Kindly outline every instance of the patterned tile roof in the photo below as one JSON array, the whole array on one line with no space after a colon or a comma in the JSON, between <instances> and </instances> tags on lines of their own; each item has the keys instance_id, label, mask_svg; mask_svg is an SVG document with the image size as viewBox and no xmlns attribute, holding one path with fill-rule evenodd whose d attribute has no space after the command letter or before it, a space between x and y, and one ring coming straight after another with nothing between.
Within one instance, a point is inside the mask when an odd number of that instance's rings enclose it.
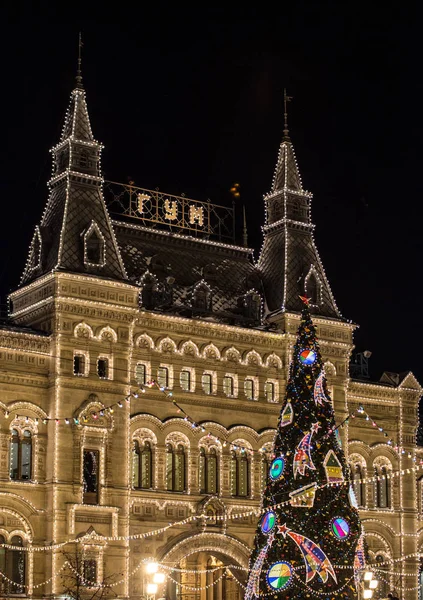
<instances>
[{"instance_id":1,"label":"patterned tile roof","mask_svg":"<svg viewBox=\"0 0 423 600\"><path fill-rule=\"evenodd\" d=\"M190 306L190 301L194 287L203 281L211 288L213 300L212 317L219 319L242 319L242 312L239 306L239 299L252 288L261 293L261 283L251 259L251 253L227 246L202 242L194 238L190 239L169 235L162 232L129 226L125 223L114 222L117 237L130 281L138 284L147 272L153 274L159 282L169 278L172 282L173 296L172 309L183 313L186 308Z\"/></svg>"}]
</instances>

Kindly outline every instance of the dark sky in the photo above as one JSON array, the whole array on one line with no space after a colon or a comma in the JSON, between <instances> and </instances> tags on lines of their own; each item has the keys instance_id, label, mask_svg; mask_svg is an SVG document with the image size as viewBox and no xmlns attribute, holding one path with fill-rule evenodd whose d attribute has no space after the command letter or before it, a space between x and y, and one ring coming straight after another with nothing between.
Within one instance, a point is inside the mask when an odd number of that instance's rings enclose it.
<instances>
[{"instance_id":1,"label":"dark sky","mask_svg":"<svg viewBox=\"0 0 423 600\"><path fill-rule=\"evenodd\" d=\"M0 240L3 259L0 270L1 303L19 281L34 226L39 221L47 196L46 184L51 168L49 148L58 141L62 121L74 83L78 30L84 31L83 75L94 134L105 146L102 163L107 178L125 182L130 176L138 185L219 203L230 203L229 187L238 180L246 207L251 244L259 251L264 213L262 195L269 191L283 127L283 88L294 98L289 107L290 130L305 188L314 193L312 212L318 248L342 315L361 325L355 337L358 350L370 349L372 378L378 378L383 370L412 370L423 383L420 342L421 329L420 292L422 245L422 137L421 16L412 3L399 7L337 4L296 2L272 8L269 2L259 9L192 9L163 3L114 13L108 22L100 9L94 20L79 20L76 9L64 18L21 5L8 15L4 14L0 46L2 61L0 184L2 213Z\"/></svg>"}]
</instances>

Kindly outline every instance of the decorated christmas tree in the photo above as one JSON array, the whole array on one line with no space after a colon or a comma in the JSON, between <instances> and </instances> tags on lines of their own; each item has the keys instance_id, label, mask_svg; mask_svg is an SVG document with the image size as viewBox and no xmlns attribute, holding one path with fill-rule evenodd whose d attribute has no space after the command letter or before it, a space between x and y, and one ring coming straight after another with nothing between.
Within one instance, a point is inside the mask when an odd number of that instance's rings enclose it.
<instances>
[{"instance_id":1,"label":"decorated christmas tree","mask_svg":"<svg viewBox=\"0 0 423 600\"><path fill-rule=\"evenodd\" d=\"M290 369L290 373L275 439L272 459L263 496L262 511L259 521L252 556L245 600L264 598L283 600L320 598L324 600L357 599L355 576L364 562L362 529L350 481L350 475L335 423L333 406L328 393L321 354L309 310L307 298L302 298L304 305Z\"/></svg>"}]
</instances>

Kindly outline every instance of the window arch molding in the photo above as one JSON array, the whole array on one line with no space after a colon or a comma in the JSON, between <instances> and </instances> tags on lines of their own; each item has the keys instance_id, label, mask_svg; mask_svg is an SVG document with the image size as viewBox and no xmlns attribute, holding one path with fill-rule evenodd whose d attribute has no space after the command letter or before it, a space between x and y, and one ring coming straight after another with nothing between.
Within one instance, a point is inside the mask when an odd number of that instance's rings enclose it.
<instances>
[{"instance_id":1,"label":"window arch molding","mask_svg":"<svg viewBox=\"0 0 423 600\"><path fill-rule=\"evenodd\" d=\"M223 355L222 360L229 362L233 362L240 363L242 362L241 355L241 354L238 349L237 349L233 346L225 350Z\"/></svg>"},{"instance_id":2,"label":"window arch molding","mask_svg":"<svg viewBox=\"0 0 423 600\"><path fill-rule=\"evenodd\" d=\"M221 358L221 353L219 349L212 343L208 343L203 349L201 353L202 358L207 359L211 359L220 360Z\"/></svg>"},{"instance_id":3,"label":"window arch molding","mask_svg":"<svg viewBox=\"0 0 423 600\"><path fill-rule=\"evenodd\" d=\"M114 429L115 421L113 416L95 394L90 394L87 400L85 400L73 414L74 422L78 429L82 429L84 427L89 427L94 428L99 431L103 430L106 432L110 432Z\"/></svg>"},{"instance_id":4,"label":"window arch molding","mask_svg":"<svg viewBox=\"0 0 423 600\"><path fill-rule=\"evenodd\" d=\"M245 357L243 363L244 365L253 366L263 366L263 362L262 358L258 352L253 349L245 353Z\"/></svg>"},{"instance_id":5,"label":"window arch molding","mask_svg":"<svg viewBox=\"0 0 423 600\"><path fill-rule=\"evenodd\" d=\"M147 333L143 333L135 337L135 345L139 348L148 348L152 350L156 349L155 348L155 345L153 339Z\"/></svg>"},{"instance_id":6,"label":"window arch molding","mask_svg":"<svg viewBox=\"0 0 423 600\"><path fill-rule=\"evenodd\" d=\"M193 342L191 340L187 340L180 345L180 354L185 355L194 355L195 357L199 357L200 355L199 349L197 345Z\"/></svg>"},{"instance_id":7,"label":"window arch molding","mask_svg":"<svg viewBox=\"0 0 423 600\"><path fill-rule=\"evenodd\" d=\"M107 325L103 327L102 327L99 332L97 336L97 339L101 341L111 341L115 343L118 341L118 337L116 332L113 328L108 325Z\"/></svg>"},{"instance_id":8,"label":"window arch molding","mask_svg":"<svg viewBox=\"0 0 423 600\"><path fill-rule=\"evenodd\" d=\"M83 338L94 339L95 337L92 329L90 325L89 325L83 321L74 326L74 337L79 338Z\"/></svg>"},{"instance_id":9,"label":"window arch molding","mask_svg":"<svg viewBox=\"0 0 423 600\"><path fill-rule=\"evenodd\" d=\"M279 356L274 353L270 353L266 358L264 362L265 366L268 368L273 368L282 369L283 365L282 360Z\"/></svg>"},{"instance_id":10,"label":"window arch molding","mask_svg":"<svg viewBox=\"0 0 423 600\"><path fill-rule=\"evenodd\" d=\"M158 352L165 353L174 353L179 354L177 347L177 345L174 340L167 336L166 336L159 341L156 348Z\"/></svg>"}]
</instances>

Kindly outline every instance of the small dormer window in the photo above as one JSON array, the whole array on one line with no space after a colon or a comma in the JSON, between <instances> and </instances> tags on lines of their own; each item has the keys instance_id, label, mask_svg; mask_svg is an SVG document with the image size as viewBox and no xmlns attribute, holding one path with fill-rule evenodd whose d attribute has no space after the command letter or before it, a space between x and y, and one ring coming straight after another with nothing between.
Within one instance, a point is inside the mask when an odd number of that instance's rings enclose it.
<instances>
[{"instance_id":1,"label":"small dormer window","mask_svg":"<svg viewBox=\"0 0 423 600\"><path fill-rule=\"evenodd\" d=\"M211 311L212 307L212 297L211 290L205 282L201 282L194 288L193 292L192 301L192 305L194 309L207 312Z\"/></svg>"},{"instance_id":2,"label":"small dormer window","mask_svg":"<svg viewBox=\"0 0 423 600\"><path fill-rule=\"evenodd\" d=\"M316 306L321 305L321 284L317 273L313 265L312 265L305 279L304 290L307 297L310 298L310 304Z\"/></svg>"},{"instance_id":3,"label":"small dormer window","mask_svg":"<svg viewBox=\"0 0 423 600\"><path fill-rule=\"evenodd\" d=\"M98 235L94 231L88 239L87 238L86 246L87 262L94 264L100 264L102 261L102 241Z\"/></svg>"},{"instance_id":4,"label":"small dormer window","mask_svg":"<svg viewBox=\"0 0 423 600\"><path fill-rule=\"evenodd\" d=\"M105 246L104 239L97 225L93 222L84 236L84 261L86 265L97 266L103 266L105 262Z\"/></svg>"}]
</instances>

